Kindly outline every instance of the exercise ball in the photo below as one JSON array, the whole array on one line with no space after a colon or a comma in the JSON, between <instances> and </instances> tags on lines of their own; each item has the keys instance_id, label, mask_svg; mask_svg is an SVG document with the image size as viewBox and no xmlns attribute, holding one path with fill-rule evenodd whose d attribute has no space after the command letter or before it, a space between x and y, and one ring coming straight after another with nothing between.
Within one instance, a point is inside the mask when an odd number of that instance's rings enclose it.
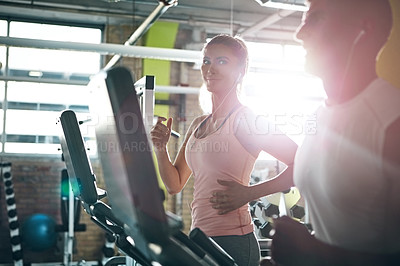
<instances>
[{"instance_id":1,"label":"exercise ball","mask_svg":"<svg viewBox=\"0 0 400 266\"><path fill-rule=\"evenodd\" d=\"M35 251L43 251L48 249L52 247L56 244L57 237L56 228L56 223L54 219L48 215L39 213L30 216L23 224L21 228L21 232L22 240L26 248Z\"/></svg>"}]
</instances>

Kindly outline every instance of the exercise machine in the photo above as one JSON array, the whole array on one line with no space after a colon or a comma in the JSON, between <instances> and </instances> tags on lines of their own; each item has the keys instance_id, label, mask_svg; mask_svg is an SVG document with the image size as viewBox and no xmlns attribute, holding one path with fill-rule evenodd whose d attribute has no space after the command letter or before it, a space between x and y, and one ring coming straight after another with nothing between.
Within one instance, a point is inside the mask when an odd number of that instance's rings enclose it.
<instances>
[{"instance_id":1,"label":"exercise machine","mask_svg":"<svg viewBox=\"0 0 400 266\"><path fill-rule=\"evenodd\" d=\"M125 67L116 67L106 71L102 71L92 79L89 85L93 94L90 106L90 111L99 121L96 125L96 142L104 148L99 150L99 157L106 185L107 191L97 188L96 178L92 170L74 112L70 110L64 111L59 118L63 131L61 138L62 149L70 178L74 194L79 197L86 212L90 215L92 220L104 230L116 236L116 246L128 257L132 259L134 264L145 265L152 265L156 262L162 265L236 265L233 259L211 239L198 229L193 230L188 236L182 232L183 224L181 218L164 210L163 203L164 195L158 183L153 160L151 147L149 143L131 73ZM109 204L102 202L103 197L107 197Z\"/></svg>"}]
</instances>

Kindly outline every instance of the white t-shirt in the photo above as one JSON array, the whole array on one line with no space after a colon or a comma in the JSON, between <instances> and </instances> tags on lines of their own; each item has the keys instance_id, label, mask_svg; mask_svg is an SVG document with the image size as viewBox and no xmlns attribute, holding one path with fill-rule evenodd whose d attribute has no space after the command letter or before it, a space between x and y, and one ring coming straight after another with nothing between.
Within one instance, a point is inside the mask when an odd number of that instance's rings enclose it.
<instances>
[{"instance_id":1,"label":"white t-shirt","mask_svg":"<svg viewBox=\"0 0 400 266\"><path fill-rule=\"evenodd\" d=\"M397 177L394 181L383 174L384 165L382 156L385 136L385 131L390 124L400 117L400 90L381 79L376 79L363 92L351 100L343 104L335 106L321 106L317 112L317 129L315 133L306 137L295 158L294 171L294 181L308 205L310 218L316 237L324 242L354 250L376 252L389 252L400 251L400 169L395 169Z\"/></svg>"}]
</instances>

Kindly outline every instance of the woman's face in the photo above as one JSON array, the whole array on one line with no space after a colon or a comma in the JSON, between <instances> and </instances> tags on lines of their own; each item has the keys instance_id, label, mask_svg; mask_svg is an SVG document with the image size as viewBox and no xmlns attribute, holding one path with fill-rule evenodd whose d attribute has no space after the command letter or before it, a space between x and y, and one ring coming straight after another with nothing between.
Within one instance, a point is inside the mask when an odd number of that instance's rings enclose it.
<instances>
[{"instance_id":1,"label":"woman's face","mask_svg":"<svg viewBox=\"0 0 400 266\"><path fill-rule=\"evenodd\" d=\"M201 69L203 80L206 85L208 90L213 93L221 93L225 94L232 90L237 84L240 78L240 73L239 60L230 47L222 44L213 44L206 47L204 51L203 63Z\"/></svg>"}]
</instances>

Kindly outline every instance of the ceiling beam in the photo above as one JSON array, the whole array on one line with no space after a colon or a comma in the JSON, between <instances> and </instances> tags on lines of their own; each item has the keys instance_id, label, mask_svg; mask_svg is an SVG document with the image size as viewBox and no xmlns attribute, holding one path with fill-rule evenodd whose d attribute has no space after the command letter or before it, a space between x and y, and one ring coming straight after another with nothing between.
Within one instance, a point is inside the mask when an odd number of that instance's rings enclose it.
<instances>
[{"instance_id":1,"label":"ceiling beam","mask_svg":"<svg viewBox=\"0 0 400 266\"><path fill-rule=\"evenodd\" d=\"M186 50L178 49L161 48L137 46L130 46L117 44L103 43L98 44L88 43L70 42L56 41L32 39L25 38L5 37L0 36L0 45L15 47L37 48L42 49L68 50L98 53L104 55L114 55L116 54L128 57L145 58L183 62L189 62L196 63L201 62L201 51Z\"/></svg>"},{"instance_id":2,"label":"ceiling beam","mask_svg":"<svg viewBox=\"0 0 400 266\"><path fill-rule=\"evenodd\" d=\"M279 10L279 11L270 16L269 16L265 19L257 23L246 29L242 30L239 34L244 37L248 36L260 31L262 29L272 25L284 18L296 12L295 10Z\"/></svg>"}]
</instances>

